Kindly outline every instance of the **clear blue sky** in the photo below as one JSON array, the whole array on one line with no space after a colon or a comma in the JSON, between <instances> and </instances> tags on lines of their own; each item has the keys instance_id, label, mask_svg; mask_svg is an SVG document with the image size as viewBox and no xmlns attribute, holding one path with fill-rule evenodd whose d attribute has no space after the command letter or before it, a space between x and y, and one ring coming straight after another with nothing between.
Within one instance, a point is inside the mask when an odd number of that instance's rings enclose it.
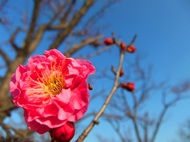
<instances>
[{"instance_id":1,"label":"clear blue sky","mask_svg":"<svg viewBox=\"0 0 190 142\"><path fill-rule=\"evenodd\" d=\"M148 54L144 62L147 64L152 64L154 68L153 70L154 78L158 80L168 80L172 84L178 83L178 82L190 79L190 8L190 1L186 0L161 0L157 1L153 0L123 0L112 8L109 13L105 16L103 23L109 23L109 27L106 31L105 35L110 36L110 32L115 32L119 36L125 41L129 42L135 33L139 35L135 43L137 47L137 54ZM190 115L187 109L185 110L184 108L189 108L190 106L189 104L190 100L186 100L181 102L177 105L170 111L169 111L164 120L164 124L162 125L156 141L157 142L165 142L172 141L177 133L178 128ZM100 130L104 130L105 127L110 127L105 124L101 124L95 128L96 133ZM158 107L153 105L159 100L154 99L152 103L152 108L156 108ZM91 133L89 138L86 139L90 142L90 137L94 135ZM113 58L112 55L108 55L108 59ZM106 131L105 135L111 135Z\"/></svg>"},{"instance_id":2,"label":"clear blue sky","mask_svg":"<svg viewBox=\"0 0 190 142\"><path fill-rule=\"evenodd\" d=\"M117 4L111 14L106 16L106 21L110 22L110 27L109 32L113 31L121 36L123 40L129 41L133 35L137 32L138 36L136 43L139 55L144 52L149 54L149 61L154 65L157 76L169 76L173 77L177 79L185 78L189 75L190 69L188 66L190 59L189 55L190 53L190 12L189 5L190 7L190 2L186 0L161 0L157 1L145 0L142 1L138 0L127 0Z\"/></svg>"},{"instance_id":3,"label":"clear blue sky","mask_svg":"<svg viewBox=\"0 0 190 142\"><path fill-rule=\"evenodd\" d=\"M120 36L123 41L129 42L135 33L138 37L135 43L137 50L137 54L148 54L147 58L143 62L146 64L152 64L154 68L153 70L154 78L157 80L162 80L170 78L169 82L172 84L188 79L190 79L190 10L190 0L122 0L110 9L102 20L98 23L99 25L106 24L110 24L108 28L101 31L107 36L111 36L111 32L115 32L116 36ZM190 108L189 99L180 103L167 114L165 122L162 127L158 135L156 142L165 142L172 141L176 134L178 126L188 117L190 118L190 115L188 111L183 108ZM114 133L106 122L102 120L101 121L100 125L95 127L91 134L87 137L86 142L92 142L96 134L105 134L106 137L110 135L114 137ZM117 60L110 60L118 54L112 51L111 53L106 53L100 56L103 58L95 59L91 60L98 69L104 68L104 62L108 65L117 63ZM9 36L0 24L0 43ZM0 69L0 74L4 73ZM100 104L97 104L97 107L100 107ZM24 7L27 5L22 3ZM20 19L15 19L17 22ZM130 57L132 60L133 58L131 55ZM156 102L152 102L153 105ZM152 106L154 108L158 106ZM40 52L43 53L42 49ZM157 101L156 99L152 101ZM81 127L81 132L83 129Z\"/></svg>"}]
</instances>

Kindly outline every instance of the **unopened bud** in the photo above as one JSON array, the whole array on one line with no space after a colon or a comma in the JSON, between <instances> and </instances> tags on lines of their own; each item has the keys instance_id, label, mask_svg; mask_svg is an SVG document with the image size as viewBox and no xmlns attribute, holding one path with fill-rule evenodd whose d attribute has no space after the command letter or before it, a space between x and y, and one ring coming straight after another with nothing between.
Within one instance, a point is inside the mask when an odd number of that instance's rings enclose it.
<instances>
[{"instance_id":1,"label":"unopened bud","mask_svg":"<svg viewBox=\"0 0 190 142\"><path fill-rule=\"evenodd\" d=\"M114 44L114 40L111 38L105 38L104 43L106 45L110 45Z\"/></svg>"},{"instance_id":2,"label":"unopened bud","mask_svg":"<svg viewBox=\"0 0 190 142\"><path fill-rule=\"evenodd\" d=\"M120 77L124 75L124 71L122 70L120 70Z\"/></svg>"},{"instance_id":3,"label":"unopened bud","mask_svg":"<svg viewBox=\"0 0 190 142\"><path fill-rule=\"evenodd\" d=\"M88 84L88 88L89 90L93 90L93 86L92 88L91 84Z\"/></svg>"},{"instance_id":4,"label":"unopened bud","mask_svg":"<svg viewBox=\"0 0 190 142\"><path fill-rule=\"evenodd\" d=\"M123 89L127 89L126 90L131 92L134 91L135 87L135 84L133 82L129 82L127 83L121 83L120 85Z\"/></svg>"},{"instance_id":5,"label":"unopened bud","mask_svg":"<svg viewBox=\"0 0 190 142\"><path fill-rule=\"evenodd\" d=\"M127 45L123 42L121 42L120 45L121 50L126 51L127 47Z\"/></svg>"},{"instance_id":6,"label":"unopened bud","mask_svg":"<svg viewBox=\"0 0 190 142\"><path fill-rule=\"evenodd\" d=\"M56 128L50 129L50 130L49 132L52 139L57 142L71 142L69 141L73 138L75 131L75 127L73 122L66 122L63 126Z\"/></svg>"},{"instance_id":7,"label":"unopened bud","mask_svg":"<svg viewBox=\"0 0 190 142\"><path fill-rule=\"evenodd\" d=\"M126 51L130 53L134 53L136 51L136 47L133 45L129 45L126 50Z\"/></svg>"}]
</instances>

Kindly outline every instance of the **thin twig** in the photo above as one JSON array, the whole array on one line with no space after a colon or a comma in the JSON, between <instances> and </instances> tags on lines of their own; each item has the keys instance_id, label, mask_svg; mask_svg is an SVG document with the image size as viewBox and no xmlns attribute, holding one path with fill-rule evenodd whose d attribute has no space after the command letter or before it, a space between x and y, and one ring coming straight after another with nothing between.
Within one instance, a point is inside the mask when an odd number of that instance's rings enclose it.
<instances>
[{"instance_id":1,"label":"thin twig","mask_svg":"<svg viewBox=\"0 0 190 142\"><path fill-rule=\"evenodd\" d=\"M78 136L77 142L82 142L88 135L95 125L96 123L94 122L98 122L98 119L102 116L104 112L111 100L118 87L119 75L122 68L123 61L125 53L123 52L121 52L120 57L119 68L118 66L117 75L116 73L114 84L111 91L108 96L101 108L95 116L94 118L88 126L79 137Z\"/></svg>"},{"instance_id":2,"label":"thin twig","mask_svg":"<svg viewBox=\"0 0 190 142\"><path fill-rule=\"evenodd\" d=\"M93 38L88 38L82 41L80 44L76 45L75 45L65 52L65 55L69 57L70 56L74 53L79 50L86 45L91 44L98 41L102 36L103 35L98 35L97 37Z\"/></svg>"},{"instance_id":3,"label":"thin twig","mask_svg":"<svg viewBox=\"0 0 190 142\"><path fill-rule=\"evenodd\" d=\"M38 17L39 17L40 7L41 1L39 0L34 0L34 5L32 17L30 25L29 30L27 33L27 35L25 40L25 44L27 47L28 43L30 43L33 36L34 32Z\"/></svg>"},{"instance_id":4,"label":"thin twig","mask_svg":"<svg viewBox=\"0 0 190 142\"><path fill-rule=\"evenodd\" d=\"M111 49L111 46L107 46L103 47L99 49L98 48L95 52L87 54L86 56L84 55L85 56L80 56L80 58L87 59L94 57L101 54L102 53L103 53Z\"/></svg>"},{"instance_id":5,"label":"thin twig","mask_svg":"<svg viewBox=\"0 0 190 142\"><path fill-rule=\"evenodd\" d=\"M20 49L19 48L16 44L15 41L16 36L17 36L21 29L20 27L16 27L18 28L14 31L9 40L13 48L16 52Z\"/></svg>"},{"instance_id":6,"label":"thin twig","mask_svg":"<svg viewBox=\"0 0 190 142\"><path fill-rule=\"evenodd\" d=\"M11 61L9 57L7 55L3 50L2 51L0 47L0 56L2 56L7 66L8 65L9 65Z\"/></svg>"},{"instance_id":7,"label":"thin twig","mask_svg":"<svg viewBox=\"0 0 190 142\"><path fill-rule=\"evenodd\" d=\"M85 2L81 8L75 15L72 20L68 25L66 29L62 32L58 33L58 34L55 41L50 45L49 49L58 48L58 47L64 40L76 25L80 22L81 18L85 15L89 8L94 4L95 0L87 0L89 1L85 1Z\"/></svg>"},{"instance_id":8,"label":"thin twig","mask_svg":"<svg viewBox=\"0 0 190 142\"><path fill-rule=\"evenodd\" d=\"M60 18L60 22L63 23L65 22L68 17L68 16L71 12L71 11L74 6L76 2L76 0L72 0L67 10L64 14L64 16Z\"/></svg>"}]
</instances>

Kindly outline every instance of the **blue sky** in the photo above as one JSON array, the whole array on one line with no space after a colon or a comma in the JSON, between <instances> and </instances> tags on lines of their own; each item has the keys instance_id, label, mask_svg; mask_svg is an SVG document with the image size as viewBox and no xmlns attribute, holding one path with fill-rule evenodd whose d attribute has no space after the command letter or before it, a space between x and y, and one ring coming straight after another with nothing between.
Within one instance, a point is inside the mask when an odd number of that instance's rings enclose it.
<instances>
[{"instance_id":1,"label":"blue sky","mask_svg":"<svg viewBox=\"0 0 190 142\"><path fill-rule=\"evenodd\" d=\"M188 0L122 0L113 6L107 13L100 22L96 23L100 25L109 24L108 28L102 31L104 35L110 37L112 32L115 32L116 36L120 37L124 41L129 42L136 33L138 36L135 44L137 48L137 54L146 54L148 55L143 62L145 66L148 64L152 64L154 68L153 70L153 74L154 79L159 80L164 80L169 78L169 83L174 84L187 79L188 81L190 78L190 65L189 67L190 59L190 1ZM166 117L166 121L162 127L156 142L165 142L172 141L177 131L178 126L185 120L189 117L190 119L190 115L184 108L190 107L189 100L185 100L173 108ZM109 65L116 64L118 59L114 60L117 56L118 53L115 47L111 52L105 53L97 58L92 58L91 60L98 70L104 69L104 67L109 69ZM110 126L101 119L100 125L95 127L91 134L87 137L86 142L91 142L95 137L96 133L104 133L108 137L111 133L114 137L114 132L110 128ZM0 43L9 36L0 24ZM135 55L129 55L126 60L133 60ZM158 99L153 98L152 106ZM107 87L104 82L101 82L101 85ZM41 53L43 53L43 50L36 50ZM41 48L46 44L41 44L40 46ZM97 104L97 108L99 108L101 104ZM2 74L3 70L0 70L1 75ZM27 6L22 3L23 7ZM20 19L16 19L17 23ZM157 105L152 107L158 107ZM110 85L113 83L109 83Z\"/></svg>"},{"instance_id":2,"label":"blue sky","mask_svg":"<svg viewBox=\"0 0 190 142\"><path fill-rule=\"evenodd\" d=\"M149 62L150 62L154 65L156 73L161 76L169 76L174 77L180 79L189 75L190 68L187 66L190 60L189 56L190 50L189 48L190 44L189 36L190 38L190 10L188 7L190 4L188 1L182 0L158 0L160 1L142 0L144 1L136 0L132 1L128 0L127 1L123 1L114 8L114 12L107 16L106 20L110 23L110 32L113 31L121 36L123 40L127 40L129 41L134 34L138 34L137 40L135 44L138 50L138 54L144 53L148 53Z\"/></svg>"},{"instance_id":3,"label":"blue sky","mask_svg":"<svg viewBox=\"0 0 190 142\"><path fill-rule=\"evenodd\" d=\"M137 54L146 54L148 55L143 62L146 64L152 64L154 69L153 70L153 75L156 80L167 80L171 84L180 83L182 81L190 79L190 65L189 67L190 59L190 8L190 2L187 0L161 0L157 1L153 0L123 0L112 8L107 14L104 18L105 21L100 21L103 23L109 23L109 27L106 31L105 35L110 36L110 32L115 32L117 36L120 36L123 41L129 42L135 33L138 35L135 44L137 48ZM183 121L187 119L190 115L187 110L183 109L190 107L189 100L186 100L181 102L168 112L158 135L156 142L165 142L172 141L177 133L178 128ZM158 99L154 98L151 104L153 108L159 108L153 104L157 104ZM108 59L118 56L112 53L112 55L108 55ZM98 125L100 130L104 128L110 126L102 126ZM130 54L130 56L126 58L134 58ZM89 136L89 140L87 137L87 141L91 141ZM97 127L95 131L99 131ZM152 113L157 115L157 112ZM90 136L93 136L91 133Z\"/></svg>"}]
</instances>

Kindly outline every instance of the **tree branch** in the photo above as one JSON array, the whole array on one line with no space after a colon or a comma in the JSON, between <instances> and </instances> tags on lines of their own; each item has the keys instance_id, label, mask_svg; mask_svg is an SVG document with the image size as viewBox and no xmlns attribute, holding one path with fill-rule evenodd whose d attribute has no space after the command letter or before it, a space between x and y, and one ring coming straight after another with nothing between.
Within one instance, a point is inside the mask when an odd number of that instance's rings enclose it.
<instances>
[{"instance_id":1,"label":"tree branch","mask_svg":"<svg viewBox=\"0 0 190 142\"><path fill-rule=\"evenodd\" d=\"M0 118L0 122L6 115L5 111L7 111L15 107L12 102L11 97L7 95L9 90L9 85L8 85L11 79L11 77L14 71L15 71L19 64L23 64L30 53L31 54L33 52L39 43L41 39L46 28L46 26L44 25L42 25L37 32L36 36L34 40L33 39L30 45L21 48L26 50L21 50L21 52L20 53L19 51L14 61L10 63L7 71L5 76L2 81L3 82L0 86ZM27 51L27 52L24 51L28 50Z\"/></svg>"},{"instance_id":2,"label":"tree branch","mask_svg":"<svg viewBox=\"0 0 190 142\"><path fill-rule=\"evenodd\" d=\"M113 1L109 1L97 11L88 19L83 28L87 28L91 26L93 24L94 24L95 21L98 21L97 18L101 17L101 13L102 14L110 7L115 4L115 0L111 0Z\"/></svg>"},{"instance_id":3,"label":"tree branch","mask_svg":"<svg viewBox=\"0 0 190 142\"><path fill-rule=\"evenodd\" d=\"M62 32L60 32L57 36L55 41L51 44L49 49L58 48L58 47L64 40L69 34L72 30L79 22L84 15L91 6L93 5L94 1L95 0L88 0L87 2L86 0L82 7L76 14L73 18L73 19L68 25L66 29Z\"/></svg>"},{"instance_id":4,"label":"tree branch","mask_svg":"<svg viewBox=\"0 0 190 142\"><path fill-rule=\"evenodd\" d=\"M68 24L58 24L60 25L51 26L47 26L47 30L63 30L67 28L68 26Z\"/></svg>"},{"instance_id":5,"label":"tree branch","mask_svg":"<svg viewBox=\"0 0 190 142\"><path fill-rule=\"evenodd\" d=\"M99 49L98 48L95 52L87 54L86 56L80 56L81 58L85 58L86 59L91 58L100 54L106 51L107 51L113 47L109 46L106 46L104 47L103 47Z\"/></svg>"},{"instance_id":6,"label":"tree branch","mask_svg":"<svg viewBox=\"0 0 190 142\"><path fill-rule=\"evenodd\" d=\"M0 54L3 58L7 66L8 65L9 65L11 61L10 59L3 50L2 51L0 47Z\"/></svg>"},{"instance_id":7,"label":"tree branch","mask_svg":"<svg viewBox=\"0 0 190 142\"><path fill-rule=\"evenodd\" d=\"M84 40L79 44L78 45L74 45L74 46L70 48L72 49L67 50L65 53L65 55L69 57L70 56L74 53L79 50L83 47L89 44L94 44L92 43L98 42L96 41L102 37L102 35L100 35L94 38L88 38Z\"/></svg>"},{"instance_id":8,"label":"tree branch","mask_svg":"<svg viewBox=\"0 0 190 142\"><path fill-rule=\"evenodd\" d=\"M19 48L16 44L15 42L15 38L20 30L20 27L16 27L18 28L14 31L9 40L13 48L16 52L20 49Z\"/></svg>"},{"instance_id":9,"label":"tree branch","mask_svg":"<svg viewBox=\"0 0 190 142\"><path fill-rule=\"evenodd\" d=\"M140 135L139 130L136 119L136 117L131 117L132 119L133 124L135 131L136 136L138 140L138 142L142 142Z\"/></svg>"},{"instance_id":10,"label":"tree branch","mask_svg":"<svg viewBox=\"0 0 190 142\"><path fill-rule=\"evenodd\" d=\"M167 111L169 106L165 106L160 115L158 119L158 123L157 121L155 129L153 132L153 134L150 142L154 142L159 129L165 115Z\"/></svg>"},{"instance_id":11,"label":"tree branch","mask_svg":"<svg viewBox=\"0 0 190 142\"><path fill-rule=\"evenodd\" d=\"M111 91L108 96L101 108L98 112L94 117L94 118L88 126L79 137L78 136L77 142L83 142L83 141L87 136L93 128L96 125L94 124L98 124L95 122L98 122L98 119L102 116L104 112L111 100L118 87L119 75L122 68L123 61L125 53L123 52L121 52L120 56L120 60L119 65L115 78L114 84Z\"/></svg>"},{"instance_id":12,"label":"tree branch","mask_svg":"<svg viewBox=\"0 0 190 142\"><path fill-rule=\"evenodd\" d=\"M63 23L65 22L68 16L76 2L76 0L72 0L69 6L69 7L62 18L60 18L60 22Z\"/></svg>"},{"instance_id":13,"label":"tree branch","mask_svg":"<svg viewBox=\"0 0 190 142\"><path fill-rule=\"evenodd\" d=\"M32 38L33 38L33 34L35 29L36 24L39 14L41 0L34 0L35 3L34 4L33 12L31 21L30 25L29 30L27 33L27 35L24 43L25 43L26 46L25 47L29 44L27 43L30 43Z\"/></svg>"},{"instance_id":14,"label":"tree branch","mask_svg":"<svg viewBox=\"0 0 190 142\"><path fill-rule=\"evenodd\" d=\"M117 121L115 122L116 124L115 126L114 123L110 120L108 118L108 121L116 133L119 137L121 141L122 142L126 142L127 141L123 136L120 130L120 127L118 122Z\"/></svg>"},{"instance_id":15,"label":"tree branch","mask_svg":"<svg viewBox=\"0 0 190 142\"><path fill-rule=\"evenodd\" d=\"M61 6L60 7L60 8L54 15L49 22L48 25L50 25L58 18L61 13L65 8L68 3L68 0L66 0L66 2Z\"/></svg>"}]
</instances>

